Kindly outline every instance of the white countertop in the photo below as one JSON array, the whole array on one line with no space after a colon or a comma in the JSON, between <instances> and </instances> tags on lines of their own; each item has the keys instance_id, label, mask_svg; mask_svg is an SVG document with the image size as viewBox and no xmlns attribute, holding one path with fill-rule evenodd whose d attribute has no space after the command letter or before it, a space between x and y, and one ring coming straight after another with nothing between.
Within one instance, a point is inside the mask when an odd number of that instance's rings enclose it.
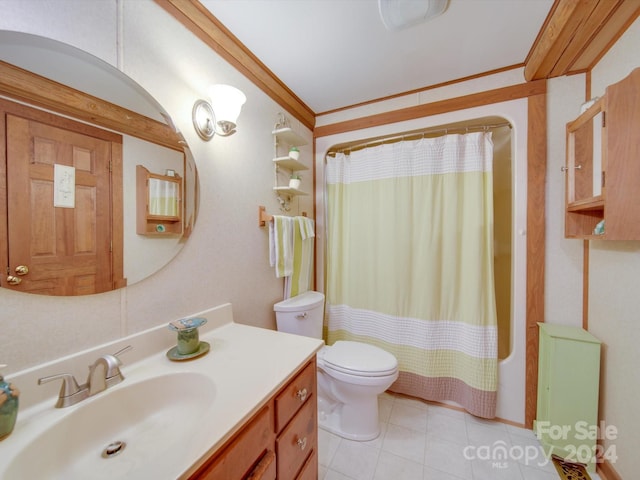
<instances>
[{"instance_id":1,"label":"white countertop","mask_svg":"<svg viewBox=\"0 0 640 480\"><path fill-rule=\"evenodd\" d=\"M3 474L13 458L43 431L87 402L120 388L152 377L173 373L194 372L206 375L212 380L215 387L213 404L198 421L198 427L186 438L173 438L171 442L179 442L181 448L175 449L178 459L171 455L172 449L166 450L166 445L159 445L158 455L141 470L136 470L137 478L187 478L216 450L227 440L280 388L292 378L297 372L323 345L323 341L239 324L232 322L231 305L225 305L197 315L209 318L208 332L203 326L200 338L210 344L210 351L201 357L179 362L169 360L165 352L175 344L175 334L161 327L100 347L99 352L91 351L67 358L42 367L19 373L8 379L23 391L18 419L13 433L0 444L0 478L6 478ZM70 371L60 369L78 361L85 366L106 351L116 352L122 345L132 344L138 355L145 354L141 359L124 354L121 370L125 377L123 382L74 406L60 409L54 407L59 387L59 382L34 388L32 383L37 377ZM47 391L47 398L39 402L34 402L34 397ZM85 472L83 480L92 479L91 473ZM149 338L162 339L160 345ZM26 409L21 403L26 394ZM38 452L33 452L34 462L38 457ZM84 383L84 378L77 378L78 383Z\"/></svg>"}]
</instances>

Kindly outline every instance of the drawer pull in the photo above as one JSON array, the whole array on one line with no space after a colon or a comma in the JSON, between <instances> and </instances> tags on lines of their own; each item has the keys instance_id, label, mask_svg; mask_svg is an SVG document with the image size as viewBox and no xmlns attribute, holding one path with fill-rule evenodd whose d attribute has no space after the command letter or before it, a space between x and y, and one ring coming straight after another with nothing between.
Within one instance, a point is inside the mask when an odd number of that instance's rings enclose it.
<instances>
[{"instance_id":1,"label":"drawer pull","mask_svg":"<svg viewBox=\"0 0 640 480\"><path fill-rule=\"evenodd\" d=\"M275 454L272 450L268 450L263 456L252 472L247 476L247 480L257 480L265 478L268 469L275 459Z\"/></svg>"},{"instance_id":2,"label":"drawer pull","mask_svg":"<svg viewBox=\"0 0 640 480\"><path fill-rule=\"evenodd\" d=\"M307 438L305 437L306 438L298 439L297 442L296 442L301 451L304 451L306 447L307 443Z\"/></svg>"},{"instance_id":3,"label":"drawer pull","mask_svg":"<svg viewBox=\"0 0 640 480\"><path fill-rule=\"evenodd\" d=\"M304 402L306 399L308 395L308 392L306 388L302 388L302 389L297 391L296 393L296 397L302 402Z\"/></svg>"}]
</instances>

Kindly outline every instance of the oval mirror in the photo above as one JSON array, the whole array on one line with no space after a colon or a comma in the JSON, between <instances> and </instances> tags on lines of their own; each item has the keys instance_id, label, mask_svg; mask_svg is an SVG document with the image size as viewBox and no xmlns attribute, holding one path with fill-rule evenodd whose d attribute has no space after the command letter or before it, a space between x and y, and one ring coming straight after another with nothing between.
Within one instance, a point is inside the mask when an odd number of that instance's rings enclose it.
<instances>
[{"instance_id":1,"label":"oval mirror","mask_svg":"<svg viewBox=\"0 0 640 480\"><path fill-rule=\"evenodd\" d=\"M23 292L62 296L100 293L136 283L162 268L178 253L194 228L198 209L198 176L194 160L183 138L176 130L168 114L142 87L108 63L75 47L50 39L20 32L0 31L0 150L0 287Z\"/></svg>"}]
</instances>

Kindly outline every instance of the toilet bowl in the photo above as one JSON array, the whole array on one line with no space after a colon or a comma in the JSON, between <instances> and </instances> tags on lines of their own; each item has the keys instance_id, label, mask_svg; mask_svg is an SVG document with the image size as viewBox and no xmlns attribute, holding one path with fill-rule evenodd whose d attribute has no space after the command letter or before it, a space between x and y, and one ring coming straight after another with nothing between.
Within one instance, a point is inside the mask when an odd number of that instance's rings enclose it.
<instances>
[{"instance_id":1,"label":"toilet bowl","mask_svg":"<svg viewBox=\"0 0 640 480\"><path fill-rule=\"evenodd\" d=\"M397 359L390 353L378 347L360 342L346 341L338 341L333 345L324 347L317 353L318 378L318 422L320 427L344 438L360 441L372 440L380 434L378 414L378 395L385 391L398 378L398 368ZM324 307L324 295L319 292L307 292L274 305L278 331L321 338Z\"/></svg>"}]
</instances>

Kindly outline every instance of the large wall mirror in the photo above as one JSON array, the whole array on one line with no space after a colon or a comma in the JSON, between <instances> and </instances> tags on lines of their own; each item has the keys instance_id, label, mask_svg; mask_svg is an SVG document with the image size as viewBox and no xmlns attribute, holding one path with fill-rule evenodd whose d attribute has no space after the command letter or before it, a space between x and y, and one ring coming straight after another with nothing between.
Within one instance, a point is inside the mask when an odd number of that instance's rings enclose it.
<instances>
[{"instance_id":1,"label":"large wall mirror","mask_svg":"<svg viewBox=\"0 0 640 480\"><path fill-rule=\"evenodd\" d=\"M162 268L177 254L193 231L198 211L198 176L194 160L183 138L175 129L166 111L141 87L120 71L102 60L67 44L30 34L0 30L0 193L0 288L31 293L62 296L101 293L136 283ZM149 231L141 234L136 227L136 215L140 204L135 170L141 166L153 175L166 177L179 184L179 213L168 217L173 223L164 225L162 216L157 216Z\"/></svg>"}]
</instances>

